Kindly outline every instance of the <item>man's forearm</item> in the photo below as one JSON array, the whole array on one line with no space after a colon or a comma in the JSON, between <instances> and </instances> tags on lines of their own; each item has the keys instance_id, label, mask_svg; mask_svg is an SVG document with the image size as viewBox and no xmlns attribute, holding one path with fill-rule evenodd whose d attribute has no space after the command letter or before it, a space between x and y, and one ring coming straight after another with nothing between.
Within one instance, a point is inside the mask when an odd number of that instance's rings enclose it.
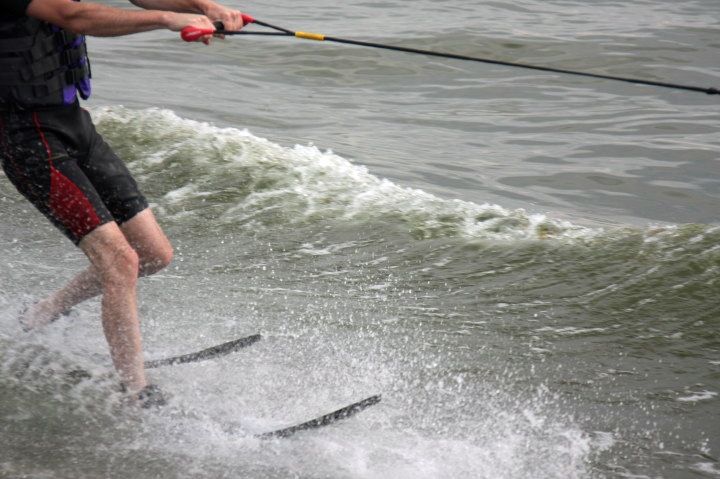
<instances>
[{"instance_id":1,"label":"man's forearm","mask_svg":"<svg viewBox=\"0 0 720 479\"><path fill-rule=\"evenodd\" d=\"M115 8L90 2L78 2L66 0L32 0L27 9L27 14L76 33L99 36L116 36L163 28L178 31L187 26L194 26L206 28L212 26L209 20L203 15L192 15L160 10L128 10ZM174 0L139 0L146 2L161 2L169 5ZM190 0L175 0L180 2L190 4ZM198 6L202 6L203 0L192 0L198 2Z\"/></svg>"},{"instance_id":2,"label":"man's forearm","mask_svg":"<svg viewBox=\"0 0 720 479\"><path fill-rule=\"evenodd\" d=\"M145 31L160 28L168 28L171 22L171 18L169 12L150 11L123 10L93 3L78 2L62 3L62 8L57 8L57 2L35 0L28 6L27 14L67 29L73 32L101 36L113 36Z\"/></svg>"},{"instance_id":3,"label":"man's forearm","mask_svg":"<svg viewBox=\"0 0 720 479\"><path fill-rule=\"evenodd\" d=\"M131 0L137 5L146 10L129 10L110 7L90 2L78 2L70 0L31 0L26 12L30 16L61 27L71 32L97 36L117 36L157 29L165 29L180 31L188 26L200 29L213 29L212 21L222 21L227 28L238 30L244 25L241 11L224 7L211 0ZM209 33L202 41L210 43Z\"/></svg>"}]
</instances>

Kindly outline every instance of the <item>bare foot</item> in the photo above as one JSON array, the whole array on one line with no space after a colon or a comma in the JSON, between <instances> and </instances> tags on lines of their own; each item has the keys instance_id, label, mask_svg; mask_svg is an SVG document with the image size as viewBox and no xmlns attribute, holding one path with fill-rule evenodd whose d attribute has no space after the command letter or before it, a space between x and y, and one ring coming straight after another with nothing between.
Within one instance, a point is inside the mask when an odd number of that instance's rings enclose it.
<instances>
[{"instance_id":1,"label":"bare foot","mask_svg":"<svg viewBox=\"0 0 720 479\"><path fill-rule=\"evenodd\" d=\"M49 300L44 300L30 306L21 314L20 323L25 331L39 330L58 319L61 314L67 314L69 311L59 311L53 306Z\"/></svg>"}]
</instances>

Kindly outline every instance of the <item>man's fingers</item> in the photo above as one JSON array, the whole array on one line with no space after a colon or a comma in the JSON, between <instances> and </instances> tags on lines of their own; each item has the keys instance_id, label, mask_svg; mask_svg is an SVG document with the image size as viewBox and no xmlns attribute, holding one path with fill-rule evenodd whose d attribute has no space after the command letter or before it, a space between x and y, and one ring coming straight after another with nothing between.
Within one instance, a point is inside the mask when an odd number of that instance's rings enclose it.
<instances>
[{"instance_id":1,"label":"man's fingers","mask_svg":"<svg viewBox=\"0 0 720 479\"><path fill-rule=\"evenodd\" d=\"M209 18L216 23L218 22L222 23L224 27L223 29L229 31L236 31L241 29L245 25L243 14L238 10L234 10L217 5L216 8L206 12Z\"/></svg>"}]
</instances>

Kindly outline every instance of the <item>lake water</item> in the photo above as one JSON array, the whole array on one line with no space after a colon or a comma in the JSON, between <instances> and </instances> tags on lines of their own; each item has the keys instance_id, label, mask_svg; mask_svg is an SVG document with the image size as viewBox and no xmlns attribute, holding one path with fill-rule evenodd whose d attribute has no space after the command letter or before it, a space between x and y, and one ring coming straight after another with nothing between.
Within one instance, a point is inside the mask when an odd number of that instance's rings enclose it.
<instances>
[{"instance_id":1,"label":"lake water","mask_svg":"<svg viewBox=\"0 0 720 479\"><path fill-rule=\"evenodd\" d=\"M121 403L98 318L99 302L87 302L40 334L23 334L15 318L28 303L63 284L87 261L0 177L0 477L17 478L610 478L719 478L720 468L720 96L285 37L235 36L206 45L182 43L177 34L161 31L118 38L90 38L94 95L86 104L103 135L136 175L177 252L172 266L139 284L140 309L147 358L188 352L259 331L262 342L217 361L152 370L148 376L172 396L169 406L157 413L128 411ZM302 0L288 7L264 2L231 3L266 23L338 37L574 70L707 87L720 87L720 4L714 0L598 2L574 0L362 2L350 5ZM301 421L379 392L382 403L340 424L285 440L259 441L252 434ZM67 373L79 367L92 371L91 379L71 379Z\"/></svg>"}]
</instances>

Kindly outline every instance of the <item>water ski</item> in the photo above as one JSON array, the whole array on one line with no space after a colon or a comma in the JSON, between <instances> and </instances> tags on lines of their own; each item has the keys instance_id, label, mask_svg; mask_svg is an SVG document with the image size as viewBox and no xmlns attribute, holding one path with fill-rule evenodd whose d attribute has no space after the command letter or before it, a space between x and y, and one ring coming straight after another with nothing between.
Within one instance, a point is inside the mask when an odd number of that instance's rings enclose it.
<instances>
[{"instance_id":1,"label":"water ski","mask_svg":"<svg viewBox=\"0 0 720 479\"><path fill-rule=\"evenodd\" d=\"M329 413L299 424L256 435L256 437L261 439L286 438L293 435L298 432L311 429L315 429L329 425L352 416L367 408L380 402L381 400L381 395L374 395Z\"/></svg>"},{"instance_id":2,"label":"water ski","mask_svg":"<svg viewBox=\"0 0 720 479\"><path fill-rule=\"evenodd\" d=\"M261 334L257 334L230 341L196 352L162 359L145 361L144 368L151 368L195 362L216 358L223 356L253 344L261 339Z\"/></svg>"}]
</instances>

